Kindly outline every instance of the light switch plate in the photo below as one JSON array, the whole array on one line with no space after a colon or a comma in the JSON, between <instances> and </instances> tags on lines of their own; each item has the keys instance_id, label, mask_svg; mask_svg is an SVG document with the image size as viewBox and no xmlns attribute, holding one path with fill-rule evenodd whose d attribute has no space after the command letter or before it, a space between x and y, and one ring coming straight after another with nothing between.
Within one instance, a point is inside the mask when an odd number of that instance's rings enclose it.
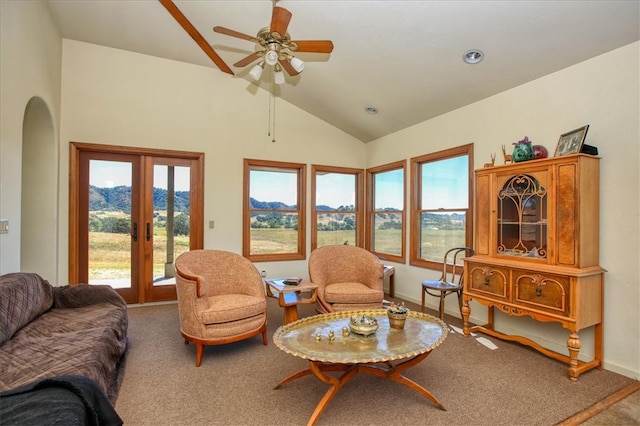
<instances>
[{"instance_id":1,"label":"light switch plate","mask_svg":"<svg viewBox=\"0 0 640 426\"><path fill-rule=\"evenodd\" d=\"M7 234L9 231L9 221L6 219L0 219L0 234Z\"/></svg>"}]
</instances>

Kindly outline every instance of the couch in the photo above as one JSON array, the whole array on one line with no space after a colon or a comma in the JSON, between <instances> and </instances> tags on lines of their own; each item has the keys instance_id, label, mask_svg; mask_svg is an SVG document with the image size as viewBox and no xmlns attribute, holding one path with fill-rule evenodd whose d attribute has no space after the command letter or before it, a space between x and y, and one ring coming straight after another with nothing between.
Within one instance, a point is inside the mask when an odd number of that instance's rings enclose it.
<instances>
[{"instance_id":1,"label":"couch","mask_svg":"<svg viewBox=\"0 0 640 426\"><path fill-rule=\"evenodd\" d=\"M55 287L35 273L12 273L0 276L0 391L4 392L27 386L32 383L63 376L79 376L89 378L113 405L117 394L118 376L127 346L127 334L128 320L126 303L110 286L80 285Z\"/></svg>"}]
</instances>

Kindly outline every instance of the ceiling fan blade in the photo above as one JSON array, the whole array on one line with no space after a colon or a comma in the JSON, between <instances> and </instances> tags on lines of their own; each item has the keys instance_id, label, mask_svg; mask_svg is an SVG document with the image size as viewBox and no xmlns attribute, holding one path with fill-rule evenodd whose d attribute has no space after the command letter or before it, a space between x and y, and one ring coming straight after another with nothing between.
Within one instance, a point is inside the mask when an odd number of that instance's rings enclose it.
<instances>
[{"instance_id":1,"label":"ceiling fan blade","mask_svg":"<svg viewBox=\"0 0 640 426\"><path fill-rule=\"evenodd\" d=\"M250 64L264 55L264 51L257 51L248 56L232 65L236 67L243 67Z\"/></svg>"},{"instance_id":2,"label":"ceiling fan blade","mask_svg":"<svg viewBox=\"0 0 640 426\"><path fill-rule=\"evenodd\" d=\"M297 45L296 53L297 52L322 53L331 53L334 47L332 41L328 40L295 40L291 42Z\"/></svg>"},{"instance_id":3,"label":"ceiling fan blade","mask_svg":"<svg viewBox=\"0 0 640 426\"><path fill-rule=\"evenodd\" d=\"M235 74L226 64L223 60L214 50L211 46L177 7L172 0L159 0L160 2L178 23L193 39L221 71L233 75Z\"/></svg>"},{"instance_id":4,"label":"ceiling fan blade","mask_svg":"<svg viewBox=\"0 0 640 426\"><path fill-rule=\"evenodd\" d=\"M288 10L277 6L273 8L272 18L270 26L270 32L272 33L277 32L282 37L284 37L287 31L288 26L291 19L292 15Z\"/></svg>"},{"instance_id":5,"label":"ceiling fan blade","mask_svg":"<svg viewBox=\"0 0 640 426\"><path fill-rule=\"evenodd\" d=\"M299 74L299 72L295 70L289 61L285 60L279 60L279 62L282 68L291 76L295 76Z\"/></svg>"},{"instance_id":6,"label":"ceiling fan blade","mask_svg":"<svg viewBox=\"0 0 640 426\"><path fill-rule=\"evenodd\" d=\"M252 36L241 33L234 30L219 26L214 26L216 27L213 27L214 32L246 40L258 43L258 39Z\"/></svg>"}]
</instances>

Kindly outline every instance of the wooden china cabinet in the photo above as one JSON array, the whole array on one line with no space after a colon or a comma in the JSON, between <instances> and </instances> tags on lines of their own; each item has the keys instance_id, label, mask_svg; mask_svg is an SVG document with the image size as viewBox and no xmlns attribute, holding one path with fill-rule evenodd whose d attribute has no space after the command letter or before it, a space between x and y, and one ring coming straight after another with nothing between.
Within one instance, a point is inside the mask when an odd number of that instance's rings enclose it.
<instances>
[{"instance_id":1,"label":"wooden china cabinet","mask_svg":"<svg viewBox=\"0 0 640 426\"><path fill-rule=\"evenodd\" d=\"M603 338L603 307L604 269L599 266L599 157L582 154L576 154L475 170L475 197L474 256L465 259L463 304L464 335L477 331L505 340L515 341L533 348L548 356L568 364L568 376L574 382L580 374L593 368L602 368ZM501 312L510 316L529 316L540 322L558 322L570 332L567 342L568 355L552 351L525 337L505 334L496 330L494 320L496 308ZM579 330L595 326L594 359L586 362L577 359L581 346ZM471 299L488 307L488 322L483 325L473 326L469 324Z\"/></svg>"}]
</instances>

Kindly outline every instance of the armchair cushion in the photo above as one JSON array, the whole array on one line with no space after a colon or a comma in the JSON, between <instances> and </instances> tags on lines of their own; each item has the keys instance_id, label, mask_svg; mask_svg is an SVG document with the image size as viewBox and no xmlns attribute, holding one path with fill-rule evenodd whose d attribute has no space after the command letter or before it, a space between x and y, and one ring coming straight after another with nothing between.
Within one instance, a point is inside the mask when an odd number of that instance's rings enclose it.
<instances>
[{"instance_id":1,"label":"armchair cushion","mask_svg":"<svg viewBox=\"0 0 640 426\"><path fill-rule=\"evenodd\" d=\"M326 286L324 294L326 301L333 304L335 303L366 304L380 302L384 296L382 290L372 289L364 284L356 282L346 282L342 283L334 283Z\"/></svg>"},{"instance_id":2,"label":"armchair cushion","mask_svg":"<svg viewBox=\"0 0 640 426\"><path fill-rule=\"evenodd\" d=\"M228 322L236 321L263 314L266 309L266 299L240 294L227 294L209 298L209 304L208 309L202 312L203 323L206 325L215 324L220 324Z\"/></svg>"}]
</instances>

